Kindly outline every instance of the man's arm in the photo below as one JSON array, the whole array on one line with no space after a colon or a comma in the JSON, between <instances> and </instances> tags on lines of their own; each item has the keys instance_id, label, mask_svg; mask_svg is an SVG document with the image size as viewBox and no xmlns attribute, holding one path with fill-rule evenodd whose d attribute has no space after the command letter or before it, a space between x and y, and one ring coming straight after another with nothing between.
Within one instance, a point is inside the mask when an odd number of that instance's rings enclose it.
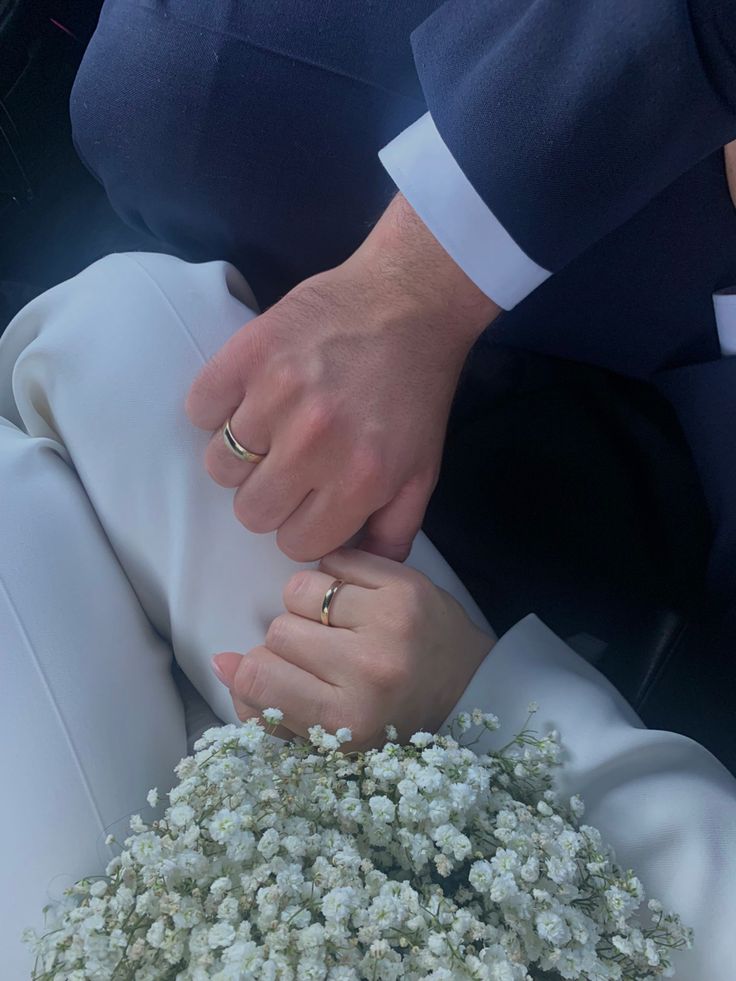
<instances>
[{"instance_id":1,"label":"man's arm","mask_svg":"<svg viewBox=\"0 0 736 981\"><path fill-rule=\"evenodd\" d=\"M207 365L190 392L186 410L196 426L216 431L229 417L237 441L266 458L255 466L234 458L217 431L206 455L211 476L223 486L237 487L234 507L238 519L253 532L278 531L278 544L289 557L302 561L318 558L347 541L366 524L363 548L397 559L404 559L419 528L438 475L449 410L463 363L474 340L501 311L452 260L401 195L397 195L361 247L342 265L305 281L265 313L242 328Z\"/></svg>"},{"instance_id":2,"label":"man's arm","mask_svg":"<svg viewBox=\"0 0 736 981\"><path fill-rule=\"evenodd\" d=\"M550 275L629 218L686 171L736 136L736 0L448 0L411 37L429 113L386 146L381 156L391 176L436 237L479 286L505 308L512 307Z\"/></svg>"},{"instance_id":3,"label":"man's arm","mask_svg":"<svg viewBox=\"0 0 736 981\"><path fill-rule=\"evenodd\" d=\"M234 337L197 378L187 406L193 423L214 431L230 417L237 440L266 459L255 467L231 456L217 433L207 454L210 473L221 484L236 488L235 513L251 531L278 531L279 546L294 559L316 558L346 541L367 522L366 547L394 558L406 557L438 475L448 415L461 367L473 340L504 306L512 306L551 273L627 219L686 170L736 136L736 0L448 0L413 36L415 55L435 131L457 171L449 187L419 177L426 161L421 152L402 156L400 194L356 253L340 266L307 280ZM474 192L465 201L452 196L453 186Z\"/></svg>"}]
</instances>

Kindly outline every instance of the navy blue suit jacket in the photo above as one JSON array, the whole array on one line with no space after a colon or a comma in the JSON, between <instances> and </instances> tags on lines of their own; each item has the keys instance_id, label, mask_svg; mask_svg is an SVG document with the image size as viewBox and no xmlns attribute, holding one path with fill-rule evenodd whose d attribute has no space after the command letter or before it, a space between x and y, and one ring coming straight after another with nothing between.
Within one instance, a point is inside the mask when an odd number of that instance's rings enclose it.
<instances>
[{"instance_id":1,"label":"navy blue suit jacket","mask_svg":"<svg viewBox=\"0 0 736 981\"><path fill-rule=\"evenodd\" d=\"M429 108L444 141L487 204L529 256L556 274L492 328L499 342L599 365L654 382L673 402L692 447L717 528L711 582L722 592L736 597L736 359L721 360L711 299L714 290L736 284L736 216L725 178L722 146L736 137L736 0L384 0L342 5L312 0L106 0L98 29L85 55L71 101L76 145L121 215L188 259L228 258L244 271L262 302L270 302L301 278L342 261L361 241L396 188L377 160L377 151Z\"/></svg>"},{"instance_id":2,"label":"navy blue suit jacket","mask_svg":"<svg viewBox=\"0 0 736 981\"><path fill-rule=\"evenodd\" d=\"M728 194L722 147L736 137L736 1L720 0L448 0L412 36L415 59L429 109L444 140L489 207L527 254L557 274L500 322L498 340L598 364L653 381L673 403L690 445L714 519L715 539L711 565L711 585L725 597L736 598L736 359L720 357L710 296L717 289L736 284L736 212Z\"/></svg>"}]
</instances>

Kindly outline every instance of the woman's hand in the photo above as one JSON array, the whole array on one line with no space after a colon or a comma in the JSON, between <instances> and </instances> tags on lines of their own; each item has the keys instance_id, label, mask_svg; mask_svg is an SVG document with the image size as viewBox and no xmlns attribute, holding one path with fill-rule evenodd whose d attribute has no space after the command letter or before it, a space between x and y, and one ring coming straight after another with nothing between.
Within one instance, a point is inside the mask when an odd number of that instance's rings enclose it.
<instances>
[{"instance_id":1,"label":"woman's hand","mask_svg":"<svg viewBox=\"0 0 736 981\"><path fill-rule=\"evenodd\" d=\"M272 622L263 645L244 655L223 652L212 659L216 674L230 690L236 712L242 720L259 716L264 709L275 706L285 714L279 735L306 735L308 727L318 723L331 733L345 725L353 731L350 749L363 749L383 743L387 723L395 725L402 740L419 730L437 731L492 646L494 640L474 625L456 600L417 571L390 560L356 550L342 549L323 558L319 570L300 571L289 580L284 591L285 612ZM329 607L330 627L319 622L323 597L335 579L345 580Z\"/></svg>"},{"instance_id":2,"label":"woman's hand","mask_svg":"<svg viewBox=\"0 0 736 981\"><path fill-rule=\"evenodd\" d=\"M727 177L732 200L736 207L736 140L726 145L724 149L724 153Z\"/></svg>"}]
</instances>

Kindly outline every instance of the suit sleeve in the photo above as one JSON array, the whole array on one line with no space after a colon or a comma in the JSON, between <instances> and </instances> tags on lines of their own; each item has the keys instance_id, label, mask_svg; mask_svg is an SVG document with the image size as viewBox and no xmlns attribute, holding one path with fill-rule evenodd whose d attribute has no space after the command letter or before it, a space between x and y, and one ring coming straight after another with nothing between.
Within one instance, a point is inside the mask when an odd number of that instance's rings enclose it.
<instances>
[{"instance_id":1,"label":"suit sleeve","mask_svg":"<svg viewBox=\"0 0 736 981\"><path fill-rule=\"evenodd\" d=\"M695 164L736 137L736 0L448 0L412 33L413 50L431 121L439 140L450 155L440 180L438 168L426 167L427 153L414 133L400 134L384 163L440 241L487 293L494 288L493 279L476 270L485 260L489 266L509 256L509 244L487 247L477 241L478 222L498 223L517 250L518 275L508 307L595 242L620 225ZM473 205L458 172L476 194ZM432 198L444 200L439 216Z\"/></svg>"}]
</instances>

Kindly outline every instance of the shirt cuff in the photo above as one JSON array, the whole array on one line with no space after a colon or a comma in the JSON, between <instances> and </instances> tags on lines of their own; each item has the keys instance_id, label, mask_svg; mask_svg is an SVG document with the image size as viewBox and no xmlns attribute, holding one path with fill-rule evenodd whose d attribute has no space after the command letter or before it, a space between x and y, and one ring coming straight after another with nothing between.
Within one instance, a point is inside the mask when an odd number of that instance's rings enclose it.
<instances>
[{"instance_id":1,"label":"shirt cuff","mask_svg":"<svg viewBox=\"0 0 736 981\"><path fill-rule=\"evenodd\" d=\"M716 292L713 297L719 342L722 355L729 357L736 354L736 286Z\"/></svg>"},{"instance_id":2,"label":"shirt cuff","mask_svg":"<svg viewBox=\"0 0 736 981\"><path fill-rule=\"evenodd\" d=\"M541 267L522 250L488 207L467 178L440 135L430 114L426 113L379 152L379 158L400 191L445 250L475 284L502 309L510 310L548 278L552 273Z\"/></svg>"}]
</instances>

